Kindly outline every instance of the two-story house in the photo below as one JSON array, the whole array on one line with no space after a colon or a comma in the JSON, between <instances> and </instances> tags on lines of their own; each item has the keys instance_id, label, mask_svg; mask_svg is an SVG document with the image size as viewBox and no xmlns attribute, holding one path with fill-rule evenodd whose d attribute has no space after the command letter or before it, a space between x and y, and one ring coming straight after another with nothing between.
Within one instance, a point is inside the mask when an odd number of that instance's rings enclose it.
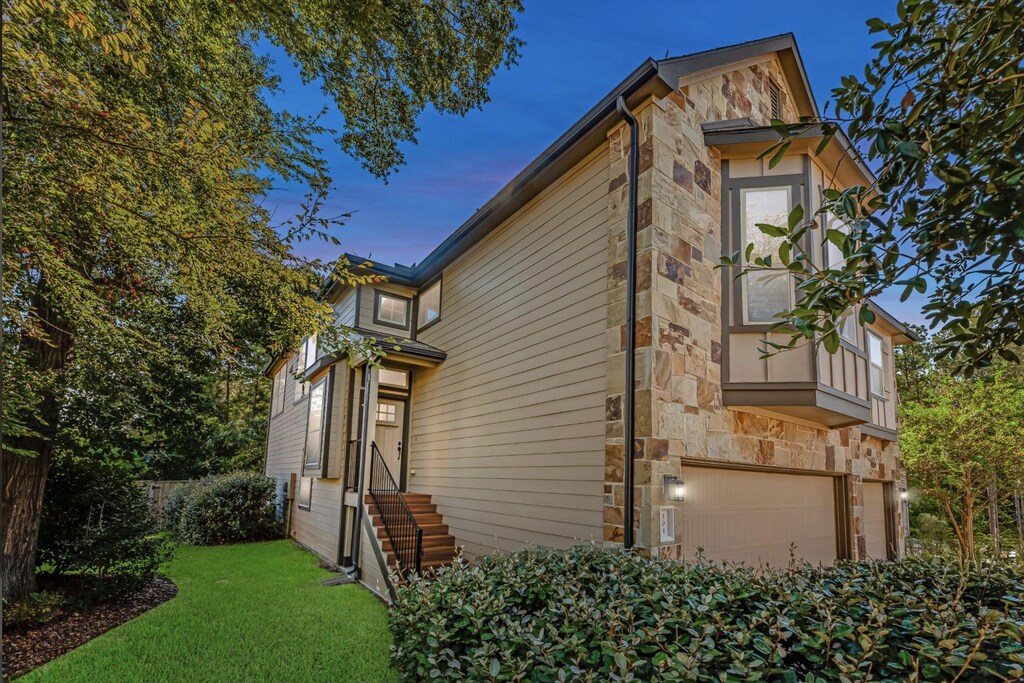
<instances>
[{"instance_id":1,"label":"two-story house","mask_svg":"<svg viewBox=\"0 0 1024 683\"><path fill-rule=\"evenodd\" d=\"M436 567L460 545L469 557L531 544L558 548L581 542L627 543L655 556L687 559L701 548L709 558L786 565L791 557L819 563L841 558L899 558L904 550L893 348L913 340L907 328L875 305L876 322L862 327L853 311L835 355L811 343L763 359L761 351L775 314L794 302L793 282L787 274L761 273L738 279L716 263L751 241L768 254L776 247L755 225L784 217L797 202L813 212L824 188L871 183L871 172L840 136L816 154L821 137L809 130L772 169L758 155L776 139L770 119L794 120L818 112L793 38L785 35L677 58L645 61L417 266L371 266L386 283L329 289L339 323L359 334L400 340L380 365L319 354L315 339L267 367L274 383L265 472L288 485L289 535L328 560L352 568L370 589L388 595L387 565ZM805 246L823 264L842 256L829 248L819 224ZM627 315L635 318L632 364L627 356ZM634 308L627 310L630 254L634 260Z\"/></svg>"}]
</instances>

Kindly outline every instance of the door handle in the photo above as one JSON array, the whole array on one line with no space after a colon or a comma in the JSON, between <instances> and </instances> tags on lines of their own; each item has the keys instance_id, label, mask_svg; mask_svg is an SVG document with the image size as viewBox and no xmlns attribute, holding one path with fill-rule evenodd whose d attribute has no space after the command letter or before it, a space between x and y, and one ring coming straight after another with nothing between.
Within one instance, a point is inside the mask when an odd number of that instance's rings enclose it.
<instances>
[{"instance_id":1,"label":"door handle","mask_svg":"<svg viewBox=\"0 0 1024 683\"><path fill-rule=\"evenodd\" d=\"M397 447L398 453L398 459L401 460L402 456L402 449L403 451L402 442L398 441Z\"/></svg>"}]
</instances>

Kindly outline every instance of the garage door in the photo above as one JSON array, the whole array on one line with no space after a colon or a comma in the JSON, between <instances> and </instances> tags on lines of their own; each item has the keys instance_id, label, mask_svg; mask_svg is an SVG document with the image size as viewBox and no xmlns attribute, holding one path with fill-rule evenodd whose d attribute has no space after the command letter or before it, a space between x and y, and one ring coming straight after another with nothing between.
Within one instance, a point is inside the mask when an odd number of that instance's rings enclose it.
<instances>
[{"instance_id":1,"label":"garage door","mask_svg":"<svg viewBox=\"0 0 1024 683\"><path fill-rule=\"evenodd\" d=\"M685 557L692 560L698 548L703 548L706 556L714 560L741 561L754 565L765 563L779 568L789 565L791 544L795 545L795 557L813 563L831 563L836 557L834 486L832 478L823 476L808 476L701 467L686 467L682 472L686 493L682 506L682 535Z\"/></svg>"},{"instance_id":2,"label":"garage door","mask_svg":"<svg viewBox=\"0 0 1024 683\"><path fill-rule=\"evenodd\" d=\"M864 533L868 557L872 559L888 559L886 529L884 484L880 482L865 482L863 486L864 492L864 509L863 513Z\"/></svg>"}]
</instances>

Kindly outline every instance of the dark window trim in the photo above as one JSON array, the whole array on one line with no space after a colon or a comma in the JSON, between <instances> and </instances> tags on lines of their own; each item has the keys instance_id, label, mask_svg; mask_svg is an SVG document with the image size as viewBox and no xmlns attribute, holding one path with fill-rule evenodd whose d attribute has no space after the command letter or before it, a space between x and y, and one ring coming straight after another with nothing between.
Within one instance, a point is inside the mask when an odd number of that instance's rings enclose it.
<instances>
[{"instance_id":1,"label":"dark window trim","mask_svg":"<svg viewBox=\"0 0 1024 683\"><path fill-rule=\"evenodd\" d=\"M410 317L413 306L413 299L410 297L405 297L396 293L384 290L374 289L375 295L374 299L373 320L373 324L404 330L408 330L410 326ZM386 296L401 300L406 303L405 314L405 324L402 325L388 321L380 320L379 313L382 296Z\"/></svg>"},{"instance_id":2,"label":"dark window trim","mask_svg":"<svg viewBox=\"0 0 1024 683\"><path fill-rule=\"evenodd\" d=\"M416 320L417 326L416 331L420 332L431 327L443 318L443 298L444 296L443 271L417 291L417 301ZM439 285L439 309L438 316L434 319L420 326L418 321L419 305L419 301L423 293L433 287L435 284Z\"/></svg>"},{"instance_id":3,"label":"dark window trim","mask_svg":"<svg viewBox=\"0 0 1024 683\"><path fill-rule=\"evenodd\" d=\"M305 430L303 431L304 441L302 469L304 476L307 471L314 472L318 470L322 471L322 467L324 463L324 432L327 415L329 388L326 384L330 374L310 386L306 393L307 398L318 388L324 384L324 401L320 421L320 426L321 438L318 459L315 463L309 461L307 452L308 444L309 418L312 402L307 407L307 417Z\"/></svg>"},{"instance_id":4,"label":"dark window trim","mask_svg":"<svg viewBox=\"0 0 1024 683\"><path fill-rule=\"evenodd\" d=\"M738 177L726 176L727 166L723 169L723 210L723 236L726 240L723 244L723 253L730 254L738 250L742 252L746 246L741 223L742 213L740 201L742 190L755 189L790 188L790 201L792 206L798 203L804 206L808 206L808 168L801 173L766 176ZM733 269L725 268L723 272L724 283L730 287L729 305L731 310L730 330L740 332L768 331L772 326L772 322L761 322L749 323L745 322L745 313L746 301L744 294L744 283L739 279L733 279ZM811 239L809 233L805 238L805 242ZM805 249L810 245L805 244Z\"/></svg>"}]
</instances>

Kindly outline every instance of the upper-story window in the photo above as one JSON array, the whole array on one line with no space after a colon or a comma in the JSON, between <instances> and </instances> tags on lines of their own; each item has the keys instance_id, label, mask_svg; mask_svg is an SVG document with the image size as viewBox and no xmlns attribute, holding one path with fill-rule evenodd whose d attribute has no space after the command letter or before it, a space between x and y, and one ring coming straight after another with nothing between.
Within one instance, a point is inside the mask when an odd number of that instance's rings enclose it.
<instances>
[{"instance_id":1,"label":"upper-story window","mask_svg":"<svg viewBox=\"0 0 1024 683\"><path fill-rule=\"evenodd\" d=\"M287 375L287 365L282 365L278 370L274 376L274 381L272 393L273 402L272 405L272 415L277 415L283 411L285 404L285 394Z\"/></svg>"},{"instance_id":2,"label":"upper-story window","mask_svg":"<svg viewBox=\"0 0 1024 683\"><path fill-rule=\"evenodd\" d=\"M374 311L374 323L395 327L404 328L409 328L410 300L401 296L377 290Z\"/></svg>"},{"instance_id":3,"label":"upper-story window","mask_svg":"<svg viewBox=\"0 0 1024 683\"><path fill-rule=\"evenodd\" d=\"M791 202L791 188L787 186L771 188L742 188L740 200L743 251L749 243L754 245L749 262L759 257L772 256L772 268L752 271L744 279L744 322L750 324L773 323L778 321L776 315L793 307L794 287L789 271L779 262L778 251L783 238L770 236L758 229L757 224L784 225L789 214Z\"/></svg>"},{"instance_id":4,"label":"upper-story window","mask_svg":"<svg viewBox=\"0 0 1024 683\"><path fill-rule=\"evenodd\" d=\"M438 280L426 288L419 295L417 328L421 329L429 325L440 318L441 312L441 280Z\"/></svg>"},{"instance_id":5,"label":"upper-story window","mask_svg":"<svg viewBox=\"0 0 1024 683\"><path fill-rule=\"evenodd\" d=\"M309 369L316 361L318 357L318 344L317 335L313 334L305 339L303 349L304 370Z\"/></svg>"},{"instance_id":6,"label":"upper-story window","mask_svg":"<svg viewBox=\"0 0 1024 683\"><path fill-rule=\"evenodd\" d=\"M298 374L303 374L316 361L318 353L317 338L315 334L306 338L300 346L293 361L291 368L293 373ZM296 379L295 386L294 402L297 402L305 398L309 387L309 383Z\"/></svg>"},{"instance_id":7,"label":"upper-story window","mask_svg":"<svg viewBox=\"0 0 1024 683\"><path fill-rule=\"evenodd\" d=\"M839 329L840 337L846 341L857 346L857 319L854 309L850 309L843 313L840 317L837 324Z\"/></svg>"},{"instance_id":8,"label":"upper-story window","mask_svg":"<svg viewBox=\"0 0 1024 683\"><path fill-rule=\"evenodd\" d=\"M308 407L308 411L305 446L304 451L304 464L306 468L312 468L319 467L322 461L322 452L327 383L326 379L317 383L309 392L310 400Z\"/></svg>"},{"instance_id":9,"label":"upper-story window","mask_svg":"<svg viewBox=\"0 0 1024 683\"><path fill-rule=\"evenodd\" d=\"M867 342L870 367L870 388L872 393L884 398L884 380L883 341L880 336L868 330L867 335Z\"/></svg>"},{"instance_id":10,"label":"upper-story window","mask_svg":"<svg viewBox=\"0 0 1024 683\"><path fill-rule=\"evenodd\" d=\"M835 230L849 237L851 231L850 227L846 222L839 219L830 213L825 214L825 249L826 267L829 269L841 269L844 265L846 260L841 249L827 237L829 230Z\"/></svg>"}]
</instances>

